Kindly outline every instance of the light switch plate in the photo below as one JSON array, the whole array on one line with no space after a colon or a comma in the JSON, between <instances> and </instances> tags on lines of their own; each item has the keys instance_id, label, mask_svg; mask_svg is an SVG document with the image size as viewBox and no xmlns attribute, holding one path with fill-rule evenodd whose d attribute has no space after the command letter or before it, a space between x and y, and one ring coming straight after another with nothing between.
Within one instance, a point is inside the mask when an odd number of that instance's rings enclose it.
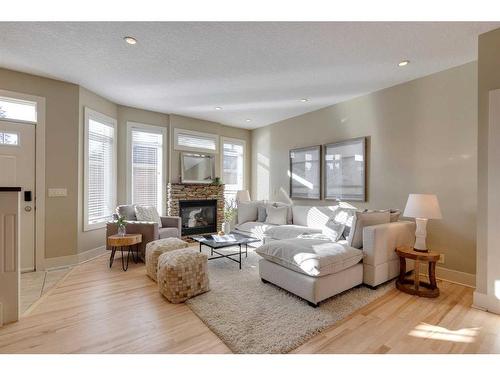
<instances>
[{"instance_id":1,"label":"light switch plate","mask_svg":"<svg viewBox=\"0 0 500 375\"><path fill-rule=\"evenodd\" d=\"M67 189L65 188L49 188L48 191L48 196L51 197L66 197L67 195Z\"/></svg>"}]
</instances>

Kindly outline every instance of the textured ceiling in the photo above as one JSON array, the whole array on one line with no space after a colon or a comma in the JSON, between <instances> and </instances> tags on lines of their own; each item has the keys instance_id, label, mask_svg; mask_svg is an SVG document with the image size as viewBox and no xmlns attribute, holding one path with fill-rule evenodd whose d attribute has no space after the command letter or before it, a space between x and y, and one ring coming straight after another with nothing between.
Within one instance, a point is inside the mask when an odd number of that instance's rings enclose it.
<instances>
[{"instance_id":1,"label":"textured ceiling","mask_svg":"<svg viewBox=\"0 0 500 375\"><path fill-rule=\"evenodd\" d=\"M453 23L324 22L320 23L303 22L281 23L246 22L236 23L214 22L164 22L28 23L0 22L0 67L22 71L76 83L120 104L162 112L179 114L239 127L255 128L321 108L357 96L475 60L477 56L477 35L499 27L500 23L461 22ZM122 38L127 35L135 36L139 43L133 46L126 44ZM396 64L404 58L412 61L407 67L399 68ZM308 102L301 102L300 98L309 98Z\"/></svg>"}]
</instances>

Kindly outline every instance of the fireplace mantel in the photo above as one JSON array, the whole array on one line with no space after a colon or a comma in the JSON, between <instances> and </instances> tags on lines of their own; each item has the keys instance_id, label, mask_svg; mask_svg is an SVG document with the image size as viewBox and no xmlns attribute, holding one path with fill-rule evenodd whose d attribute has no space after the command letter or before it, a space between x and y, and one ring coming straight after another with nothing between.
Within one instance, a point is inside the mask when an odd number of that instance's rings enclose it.
<instances>
[{"instance_id":1,"label":"fireplace mantel","mask_svg":"<svg viewBox=\"0 0 500 375\"><path fill-rule=\"evenodd\" d=\"M221 230L224 214L224 185L220 184L203 184L169 183L167 187L168 216L179 216L179 202L187 200L217 200L217 231Z\"/></svg>"}]
</instances>

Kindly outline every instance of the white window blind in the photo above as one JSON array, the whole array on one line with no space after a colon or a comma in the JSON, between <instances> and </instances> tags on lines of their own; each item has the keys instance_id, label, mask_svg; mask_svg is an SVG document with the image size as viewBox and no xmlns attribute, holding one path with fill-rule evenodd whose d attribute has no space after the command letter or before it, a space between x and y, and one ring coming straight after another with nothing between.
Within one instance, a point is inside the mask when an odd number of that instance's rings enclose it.
<instances>
[{"instance_id":1,"label":"white window blind","mask_svg":"<svg viewBox=\"0 0 500 375\"><path fill-rule=\"evenodd\" d=\"M163 173L163 134L140 129L132 128L130 136L131 140L131 181L132 203L140 205L144 205L155 206L160 214L163 212L163 193L162 189Z\"/></svg>"},{"instance_id":2,"label":"white window blind","mask_svg":"<svg viewBox=\"0 0 500 375\"><path fill-rule=\"evenodd\" d=\"M225 200L234 200L236 196L237 190L244 190L244 168L245 146L245 142L241 140L223 138L223 156L222 161L223 173L222 178L225 185Z\"/></svg>"},{"instance_id":3,"label":"white window blind","mask_svg":"<svg viewBox=\"0 0 500 375\"><path fill-rule=\"evenodd\" d=\"M115 168L116 164L115 145L115 123L112 118L110 122L103 120L104 116L92 111L86 109L86 145L85 166L86 176L85 181L86 207L85 218L86 229L90 229L102 227L105 222L111 219L115 210L116 184L116 177Z\"/></svg>"},{"instance_id":4,"label":"white window blind","mask_svg":"<svg viewBox=\"0 0 500 375\"><path fill-rule=\"evenodd\" d=\"M218 149L217 150L218 140L219 142L218 136L214 134L198 132L180 129L174 129L175 149L179 150L196 151L201 151L211 153L217 153Z\"/></svg>"},{"instance_id":5,"label":"white window blind","mask_svg":"<svg viewBox=\"0 0 500 375\"><path fill-rule=\"evenodd\" d=\"M16 99L12 98L0 97L0 119L5 119L18 121L33 122L37 122L37 112L36 103L28 101Z\"/></svg>"}]
</instances>

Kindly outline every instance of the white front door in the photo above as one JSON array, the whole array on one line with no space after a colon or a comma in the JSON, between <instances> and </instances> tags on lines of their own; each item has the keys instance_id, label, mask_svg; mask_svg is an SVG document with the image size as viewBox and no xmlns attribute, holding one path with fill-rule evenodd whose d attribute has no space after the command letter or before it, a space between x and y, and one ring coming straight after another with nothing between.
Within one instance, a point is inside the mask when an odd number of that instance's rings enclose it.
<instances>
[{"instance_id":1,"label":"white front door","mask_svg":"<svg viewBox=\"0 0 500 375\"><path fill-rule=\"evenodd\" d=\"M25 272L35 270L35 125L31 124L6 121L0 120L0 186L18 186L22 188L21 195L20 230L19 230L21 261L21 271Z\"/></svg>"}]
</instances>

